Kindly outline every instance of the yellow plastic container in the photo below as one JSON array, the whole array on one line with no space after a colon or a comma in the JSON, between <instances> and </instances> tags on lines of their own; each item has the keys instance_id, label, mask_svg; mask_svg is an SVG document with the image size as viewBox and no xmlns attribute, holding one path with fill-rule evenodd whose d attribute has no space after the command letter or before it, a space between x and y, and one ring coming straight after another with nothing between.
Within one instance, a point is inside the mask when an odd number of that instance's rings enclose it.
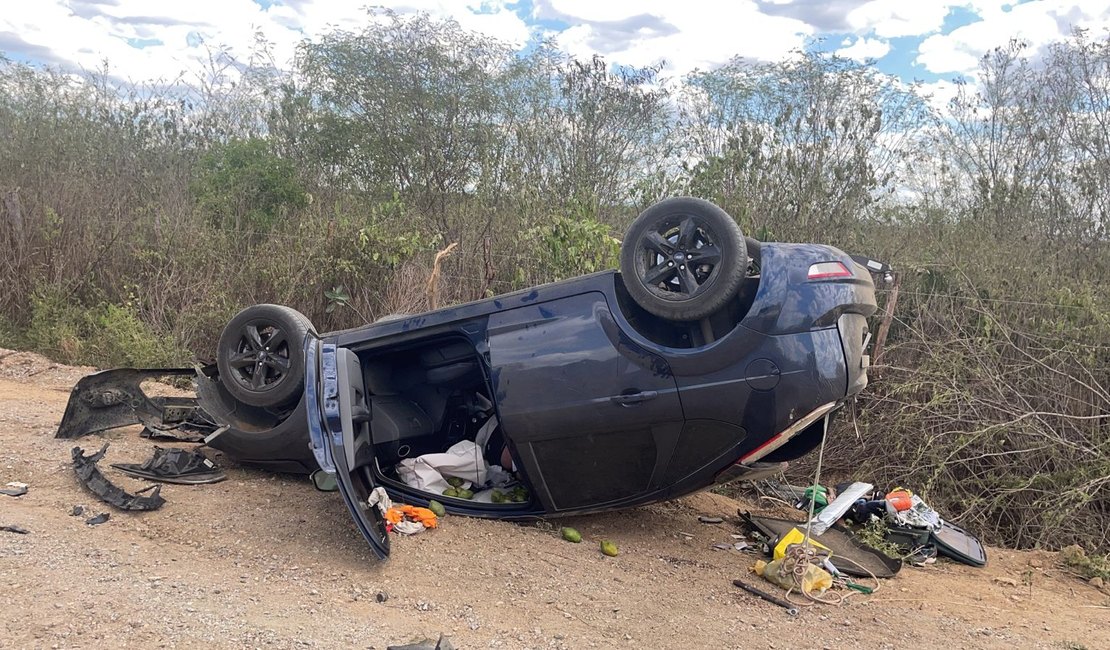
<instances>
[{"instance_id":1,"label":"yellow plastic container","mask_svg":"<svg viewBox=\"0 0 1110 650\"><path fill-rule=\"evenodd\" d=\"M776 545L773 552L773 558L777 560L784 557L788 547L794 544L802 544L805 540L805 533L796 527L784 535ZM808 543L814 548L831 552L829 548L816 541L811 537Z\"/></svg>"}]
</instances>

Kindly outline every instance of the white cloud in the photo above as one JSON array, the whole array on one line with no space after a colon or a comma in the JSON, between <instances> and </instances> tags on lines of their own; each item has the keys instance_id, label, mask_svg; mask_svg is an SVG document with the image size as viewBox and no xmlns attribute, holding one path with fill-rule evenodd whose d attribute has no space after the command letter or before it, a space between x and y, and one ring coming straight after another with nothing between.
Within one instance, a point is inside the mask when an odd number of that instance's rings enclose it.
<instances>
[{"instance_id":1,"label":"white cloud","mask_svg":"<svg viewBox=\"0 0 1110 650\"><path fill-rule=\"evenodd\" d=\"M191 0L187 2L151 2L144 0L33 0L0 12L0 51L21 54L46 63L97 69L107 59L115 75L136 80L168 79L203 68L209 51L201 42L213 47L227 47L235 56L246 57L259 34L271 43L276 64L289 65L298 42L307 37L315 37L333 28L356 29L367 23L366 0L293 0L264 9L252 0ZM395 6L399 12L423 11L437 17L453 17L463 28L493 36L520 48L530 37L530 28L507 4L507 0L461 2L448 0L376 0L369 4ZM133 47L128 40L144 41L144 47Z\"/></svg>"},{"instance_id":2,"label":"white cloud","mask_svg":"<svg viewBox=\"0 0 1110 650\"><path fill-rule=\"evenodd\" d=\"M601 54L613 61L628 65L643 66L665 63L667 74L684 74L695 68L709 68L726 62L734 56L763 60L778 60L804 45L806 37L814 35L815 28L799 19L763 14L753 1L739 0L724 3L692 2L678 3L668 0L547 0L546 4L537 1L537 16L561 20L571 25L557 36L556 42L569 53L578 56Z\"/></svg>"},{"instance_id":3,"label":"white cloud","mask_svg":"<svg viewBox=\"0 0 1110 650\"><path fill-rule=\"evenodd\" d=\"M495 37L518 47L537 37L550 36L569 53L583 58L599 53L615 63L644 66L666 62L666 74L679 76L695 68L712 68L737 55L755 60L780 60L824 29L853 34L836 53L858 60L883 57L890 52L892 38L923 36L916 61L935 74L970 74L983 53L1015 36L1029 40L1035 48L1063 38L1072 27L1088 28L1097 36L1110 26L1110 0L1032 0L1011 6L1013 0L686 0L532 0L534 19L554 19L570 26L555 33L519 17L516 0L281 0L265 9L253 0L190 0L186 2L156 2L147 0L0 0L0 50L48 63L95 68L108 59L116 76L138 80L169 79L204 68L209 47L227 46L236 57L246 57L258 33L271 43L275 64L288 66L301 39L318 37L333 28L356 30L367 23L366 4L393 6L400 12L420 11L457 20L462 27ZM957 7L981 18L977 21L941 34L946 17Z\"/></svg>"},{"instance_id":4,"label":"white cloud","mask_svg":"<svg viewBox=\"0 0 1110 650\"><path fill-rule=\"evenodd\" d=\"M886 41L879 39L872 39L864 37L856 39L854 43L849 44L845 43L846 47L842 47L834 52L836 55L854 60L860 62L864 62L870 59L879 59L886 55L891 49L890 44Z\"/></svg>"},{"instance_id":5,"label":"white cloud","mask_svg":"<svg viewBox=\"0 0 1110 650\"><path fill-rule=\"evenodd\" d=\"M949 102L958 95L960 85L950 80L939 80L934 82L922 83L919 87L922 94L929 96L929 104L936 110L944 115L949 114Z\"/></svg>"},{"instance_id":6,"label":"white cloud","mask_svg":"<svg viewBox=\"0 0 1110 650\"><path fill-rule=\"evenodd\" d=\"M918 62L931 72L939 74L953 73L973 76L979 60L984 54L993 48L1006 45L1010 38L1018 38L1029 42L1034 52L1048 44L1065 38L1073 28L1088 29L1097 34L1110 27L1110 3L1093 1L1079 2L1072 0L1035 0L1013 6L1005 2L978 2L977 9L981 20L957 28L946 34L935 34L925 39L919 47Z\"/></svg>"},{"instance_id":7,"label":"white cloud","mask_svg":"<svg viewBox=\"0 0 1110 650\"><path fill-rule=\"evenodd\" d=\"M891 38L926 34L940 29L950 9L952 2L936 0L874 0L851 11L847 17L847 21L859 34L873 31L878 37Z\"/></svg>"}]
</instances>

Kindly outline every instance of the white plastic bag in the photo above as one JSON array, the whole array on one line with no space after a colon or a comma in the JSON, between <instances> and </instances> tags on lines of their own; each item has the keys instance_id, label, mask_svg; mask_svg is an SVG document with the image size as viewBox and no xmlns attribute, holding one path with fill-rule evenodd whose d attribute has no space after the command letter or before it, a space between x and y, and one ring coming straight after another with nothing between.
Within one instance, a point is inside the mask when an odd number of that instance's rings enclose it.
<instances>
[{"instance_id":1,"label":"white plastic bag","mask_svg":"<svg viewBox=\"0 0 1110 650\"><path fill-rule=\"evenodd\" d=\"M463 440L441 453L427 454L414 458L402 459L396 468L398 476L405 484L420 490L438 495L451 487L445 477L457 477L474 485L480 486L486 484L488 467L481 450L473 441Z\"/></svg>"}]
</instances>

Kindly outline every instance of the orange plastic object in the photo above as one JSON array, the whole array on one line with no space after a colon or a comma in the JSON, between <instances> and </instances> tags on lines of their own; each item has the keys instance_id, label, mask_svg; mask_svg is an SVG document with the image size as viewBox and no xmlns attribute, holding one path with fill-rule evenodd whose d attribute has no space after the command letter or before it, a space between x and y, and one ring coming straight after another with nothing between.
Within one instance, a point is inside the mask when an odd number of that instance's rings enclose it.
<instances>
[{"instance_id":1,"label":"orange plastic object","mask_svg":"<svg viewBox=\"0 0 1110 650\"><path fill-rule=\"evenodd\" d=\"M909 509L912 505L912 494L907 490L894 490L886 495L885 498L889 506L898 512Z\"/></svg>"}]
</instances>

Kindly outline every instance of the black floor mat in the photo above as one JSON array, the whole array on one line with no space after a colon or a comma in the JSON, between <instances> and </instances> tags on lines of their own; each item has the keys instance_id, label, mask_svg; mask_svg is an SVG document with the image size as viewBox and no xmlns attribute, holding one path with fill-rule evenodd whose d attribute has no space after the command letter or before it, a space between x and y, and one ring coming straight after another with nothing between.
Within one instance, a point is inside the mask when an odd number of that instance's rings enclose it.
<instances>
[{"instance_id":1,"label":"black floor mat","mask_svg":"<svg viewBox=\"0 0 1110 650\"><path fill-rule=\"evenodd\" d=\"M829 548L832 554L831 563L842 573L857 577L869 577L867 570L879 578L890 578L899 572L902 566L901 559L891 558L869 546L849 531L836 524L814 540ZM745 512L739 511L740 518L773 540L777 540L795 527L804 530L805 522L792 521L751 515ZM843 557L851 561L842 561ZM865 567L867 571L860 568Z\"/></svg>"}]
</instances>

